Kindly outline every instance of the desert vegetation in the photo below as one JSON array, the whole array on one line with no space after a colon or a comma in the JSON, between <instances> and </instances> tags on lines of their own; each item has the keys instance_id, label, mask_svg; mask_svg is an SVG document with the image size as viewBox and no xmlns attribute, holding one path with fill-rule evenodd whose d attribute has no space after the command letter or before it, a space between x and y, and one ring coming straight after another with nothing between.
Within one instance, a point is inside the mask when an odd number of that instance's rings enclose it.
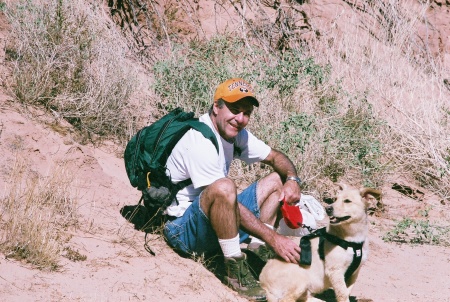
<instances>
[{"instance_id":1,"label":"desert vegetation","mask_svg":"<svg viewBox=\"0 0 450 302\"><path fill-rule=\"evenodd\" d=\"M215 15L215 30L211 33L202 29L199 5L186 1L166 1L140 0L100 2L79 0L29 0L25 1L0 1L0 7L11 23L11 34L6 50L8 63L12 69L12 79L9 88L16 101L26 106L40 106L55 116L55 123L61 118L71 123L80 134L80 142L98 144L105 140L112 140L123 147L136 130L178 106L195 112L197 116L209 108L216 84L230 77L243 77L255 86L261 105L254 113L250 129L270 145L288 154L297 167L304 182L304 190L320 198L328 192L333 182L345 180L352 183L380 188L391 184L394 178L401 178L436 195L448 206L450 194L450 142L447 137L450 129L450 94L444 78L445 67L421 45L416 32L417 24L423 24L428 3L416 2L412 5L402 1L360 1L365 7L343 1L346 10L336 14L333 21L337 30L327 30L319 21L309 20L301 1L217 1L212 4ZM13 209L29 200L37 209L31 216L49 212L47 197L30 200L28 192L36 187L36 183L18 181L22 186L12 186L2 201L1 223L8 226L3 233L1 247L34 263L36 257L53 267L61 245L53 242L67 240L65 236L47 237L44 250L52 251L49 255L35 256L27 253L30 248L25 244L10 241L11 236L28 243L27 234L19 234L20 226L13 221ZM437 225L425 216L419 221L403 220L386 236L386 240L433 244L448 243L448 230L445 225ZM244 185L269 172L266 166L233 163L232 176ZM76 213L69 205L73 198L61 193L51 211L72 220ZM427 237L403 238L412 234L403 230L418 227ZM222 27L222 18L234 19L235 28ZM53 224L48 221L39 230L54 228ZM63 223L63 230L71 223ZM54 192L62 191L52 186Z\"/></svg>"},{"instance_id":2,"label":"desert vegetation","mask_svg":"<svg viewBox=\"0 0 450 302\"><path fill-rule=\"evenodd\" d=\"M7 51L13 66L13 84L11 88L18 101L25 104L43 106L58 118L66 119L83 134L83 138L94 142L104 137L123 139L134 121L129 98L136 86L136 70L131 68L126 56L127 48L120 36L120 34L106 18L99 18L103 11L100 5L88 4L83 1L20 1L12 6L5 6L12 28L12 39Z\"/></svg>"},{"instance_id":3,"label":"desert vegetation","mask_svg":"<svg viewBox=\"0 0 450 302\"><path fill-rule=\"evenodd\" d=\"M7 195L2 197L1 202L0 223L2 230L0 238L0 248L7 258L23 259L38 268L50 270L55 270L59 268L59 257L67 251L66 243L70 240L69 230L77 226L78 222L77 208L78 204L77 193L74 187L75 178L65 162L60 162L48 171L48 175L41 176L30 169L25 158L19 154L8 172L9 182L6 189Z\"/></svg>"}]
</instances>

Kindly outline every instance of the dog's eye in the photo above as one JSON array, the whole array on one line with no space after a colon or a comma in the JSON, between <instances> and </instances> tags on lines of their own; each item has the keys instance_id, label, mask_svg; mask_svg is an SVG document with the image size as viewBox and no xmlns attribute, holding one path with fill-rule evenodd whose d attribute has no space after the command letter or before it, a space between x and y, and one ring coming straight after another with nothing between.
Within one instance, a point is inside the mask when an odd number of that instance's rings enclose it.
<instances>
[{"instance_id":1,"label":"dog's eye","mask_svg":"<svg viewBox=\"0 0 450 302\"><path fill-rule=\"evenodd\" d=\"M351 200L347 199L346 200L345 198L344 203L351 203Z\"/></svg>"},{"instance_id":2,"label":"dog's eye","mask_svg":"<svg viewBox=\"0 0 450 302\"><path fill-rule=\"evenodd\" d=\"M331 204L334 203L335 199L334 199L330 197L326 197L328 198L325 198L324 197L323 202L327 204Z\"/></svg>"}]
</instances>

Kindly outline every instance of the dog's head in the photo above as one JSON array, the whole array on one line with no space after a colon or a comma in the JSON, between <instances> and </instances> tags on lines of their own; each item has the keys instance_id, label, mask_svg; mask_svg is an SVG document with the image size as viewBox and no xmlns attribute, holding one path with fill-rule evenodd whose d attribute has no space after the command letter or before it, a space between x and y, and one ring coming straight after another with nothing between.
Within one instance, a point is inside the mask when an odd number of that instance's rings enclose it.
<instances>
[{"instance_id":1,"label":"dog's head","mask_svg":"<svg viewBox=\"0 0 450 302\"><path fill-rule=\"evenodd\" d=\"M371 188L364 188L358 189L352 188L344 184L337 184L340 188L335 200L326 207L326 212L329 217L330 225L342 225L363 220L366 216L366 211L372 200L380 198L382 192Z\"/></svg>"}]
</instances>

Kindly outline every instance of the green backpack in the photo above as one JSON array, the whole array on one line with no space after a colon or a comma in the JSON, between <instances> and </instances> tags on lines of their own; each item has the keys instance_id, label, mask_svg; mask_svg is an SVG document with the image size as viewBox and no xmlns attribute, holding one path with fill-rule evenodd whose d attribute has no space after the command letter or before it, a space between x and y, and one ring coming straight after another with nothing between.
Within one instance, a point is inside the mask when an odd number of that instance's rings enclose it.
<instances>
[{"instance_id":1,"label":"green backpack","mask_svg":"<svg viewBox=\"0 0 450 302\"><path fill-rule=\"evenodd\" d=\"M166 167L166 163L168 158L176 144L188 130L194 129L200 132L213 143L216 148L217 152L219 152L217 139L211 128L194 117L194 112L184 112L181 108L177 108L154 123L138 131L127 144L124 154L125 167L129 179L132 186L143 192L139 204L144 200L144 205L151 217L161 214L172 202L177 192L192 183L190 178L182 181L176 184L173 184Z\"/></svg>"}]
</instances>

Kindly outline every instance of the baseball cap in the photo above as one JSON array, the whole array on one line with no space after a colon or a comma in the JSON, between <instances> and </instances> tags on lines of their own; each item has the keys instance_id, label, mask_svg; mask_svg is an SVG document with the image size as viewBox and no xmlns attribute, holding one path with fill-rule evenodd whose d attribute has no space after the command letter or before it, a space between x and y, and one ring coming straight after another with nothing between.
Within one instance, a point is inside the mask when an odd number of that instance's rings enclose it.
<instances>
[{"instance_id":1,"label":"baseball cap","mask_svg":"<svg viewBox=\"0 0 450 302\"><path fill-rule=\"evenodd\" d=\"M214 97L214 102L222 98L225 102L232 103L236 102L244 98L249 98L253 101L253 105L258 107L259 103L254 94L252 86L244 80L240 78L232 78L220 84L217 88Z\"/></svg>"}]
</instances>

